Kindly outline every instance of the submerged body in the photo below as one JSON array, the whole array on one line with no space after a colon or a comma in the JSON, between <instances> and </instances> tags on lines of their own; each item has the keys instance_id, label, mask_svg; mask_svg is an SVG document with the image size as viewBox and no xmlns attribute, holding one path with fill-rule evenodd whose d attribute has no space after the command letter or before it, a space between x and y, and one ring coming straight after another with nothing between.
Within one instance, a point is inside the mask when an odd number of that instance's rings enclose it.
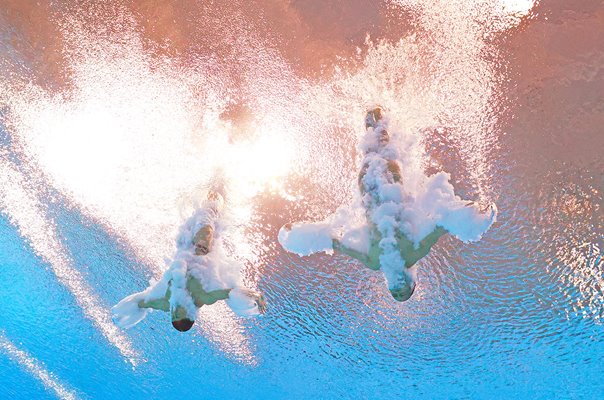
<instances>
[{"instance_id":1,"label":"submerged body","mask_svg":"<svg viewBox=\"0 0 604 400\"><path fill-rule=\"evenodd\" d=\"M211 305L220 300L225 300L229 298L230 289L221 289L208 292L206 291L198 280L190 276L187 279L186 290L191 296L196 307L200 308L204 305ZM163 297L149 300L142 299L138 301L138 308L150 308L167 312L169 312L171 308L170 303L171 291L169 286ZM175 312L178 313L178 306Z\"/></svg>"},{"instance_id":2,"label":"submerged body","mask_svg":"<svg viewBox=\"0 0 604 400\"><path fill-rule=\"evenodd\" d=\"M366 133L363 139L362 148L364 157L358 180L359 192L359 201L365 216L365 222L362 227L348 228L342 233L333 216L320 223L286 224L279 233L279 242L288 250L304 256L321 251L342 253L356 259L372 270L381 270L386 278L389 290L394 299L401 302L409 299L415 290L416 280L414 265L429 253L432 247L448 230L437 221L429 232L419 238L409 237L409 225L414 225L405 218L406 207L402 173L397 151L392 143L380 108L375 108L367 113L365 120ZM496 209L493 204L487 212L483 212L471 202L463 201L452 194L451 186L451 210L446 210L452 215L465 213L471 219L483 220L482 226L475 235L477 239L495 221Z\"/></svg>"},{"instance_id":3,"label":"submerged body","mask_svg":"<svg viewBox=\"0 0 604 400\"><path fill-rule=\"evenodd\" d=\"M397 246L405 263L404 266L409 269L429 253L431 248L438 240L442 236L448 232L443 227L437 227L434 231L422 240L417 248L412 241L407 238L401 231L396 232ZM369 251L365 253L359 251L345 246L337 239L333 239L333 247L334 251L350 256L360 261L369 268L373 270L380 270L380 255L384 252L380 247L381 235L378 229L374 229L371 238L371 243L369 247Z\"/></svg>"},{"instance_id":4,"label":"submerged body","mask_svg":"<svg viewBox=\"0 0 604 400\"><path fill-rule=\"evenodd\" d=\"M223 205L223 200L221 194L211 191L206 202L183 226L177 241L178 249L170 266L161 279L142 292L136 293L123 299L113 308L114 318L119 325L126 328L133 326L145 317L148 309L155 309L171 313L173 326L180 331L187 331L193 326L198 309L203 306L212 304L224 299L234 312L242 316L256 315L265 312L266 304L261 294L246 288L240 283L239 268L236 262L223 254L221 245L217 232Z\"/></svg>"}]
</instances>

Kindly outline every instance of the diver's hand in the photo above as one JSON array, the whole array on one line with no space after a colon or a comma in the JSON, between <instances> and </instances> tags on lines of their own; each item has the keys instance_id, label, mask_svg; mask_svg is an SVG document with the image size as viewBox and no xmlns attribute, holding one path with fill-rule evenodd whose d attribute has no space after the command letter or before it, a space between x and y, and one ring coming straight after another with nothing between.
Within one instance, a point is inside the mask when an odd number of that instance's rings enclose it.
<instances>
[{"instance_id":1,"label":"diver's hand","mask_svg":"<svg viewBox=\"0 0 604 400\"><path fill-rule=\"evenodd\" d=\"M267 309L267 303L263 295L259 293L255 300L255 302L259 312L262 314L266 313Z\"/></svg>"},{"instance_id":2,"label":"diver's hand","mask_svg":"<svg viewBox=\"0 0 604 400\"><path fill-rule=\"evenodd\" d=\"M239 316L246 317L257 315L265 313L267 308L267 304L264 298L260 293L250 289L242 287L234 288L229 294L229 298L226 301L230 308Z\"/></svg>"},{"instance_id":3,"label":"diver's hand","mask_svg":"<svg viewBox=\"0 0 604 400\"><path fill-rule=\"evenodd\" d=\"M254 301L254 303L257 308L259 313L264 314L266 311L267 307L267 303L263 295L260 293L254 290L245 288L240 288L241 291L245 293L246 297L247 296Z\"/></svg>"},{"instance_id":4,"label":"diver's hand","mask_svg":"<svg viewBox=\"0 0 604 400\"><path fill-rule=\"evenodd\" d=\"M142 308L139 304L144 302L144 293L141 292L130 295L123 299L111 309L113 322L118 326L125 329L131 328L145 318L148 312L148 308Z\"/></svg>"},{"instance_id":5,"label":"diver's hand","mask_svg":"<svg viewBox=\"0 0 604 400\"><path fill-rule=\"evenodd\" d=\"M491 203L487 208L487 210L485 211L489 212L489 215L492 222L496 217L498 211L495 203Z\"/></svg>"},{"instance_id":6,"label":"diver's hand","mask_svg":"<svg viewBox=\"0 0 604 400\"><path fill-rule=\"evenodd\" d=\"M312 254L323 252L330 254L334 251L332 242L333 228L329 222L323 222L311 223L303 222L301 223L287 223L279 230L278 237L278 241L283 248L287 251L302 256L308 256Z\"/></svg>"}]
</instances>

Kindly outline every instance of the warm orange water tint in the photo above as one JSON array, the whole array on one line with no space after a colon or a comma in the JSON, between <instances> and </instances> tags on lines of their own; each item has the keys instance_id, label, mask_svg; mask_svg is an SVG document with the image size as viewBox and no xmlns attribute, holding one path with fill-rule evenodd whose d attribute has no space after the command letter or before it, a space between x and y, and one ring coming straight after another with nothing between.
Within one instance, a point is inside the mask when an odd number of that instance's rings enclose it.
<instances>
[{"instance_id":1,"label":"warm orange water tint","mask_svg":"<svg viewBox=\"0 0 604 400\"><path fill-rule=\"evenodd\" d=\"M216 169L222 170L230 182L234 229L230 232L233 251L246 265L248 280L268 290L282 318L302 319L307 298L315 308L307 330L345 345L359 332L370 334L370 345L337 356L368 361L376 351L385 367L399 363L400 349L413 346L417 335L432 336L412 357L425 361L437 349L447 349L449 332L442 324L454 324L477 354L489 353L489 335L468 323L458 327L455 315L498 316L496 329L510 339L516 331L538 341L554 329L548 313L600 324L603 301L601 268L604 125L602 63L604 59L604 5L599 1L422 1L418 0L288 1L190 2L164 1L0 1L0 106L10 140L2 141L3 198L24 189L25 202L3 202L3 211L17 221L36 217L23 234L60 274L76 268L57 244L52 226L36 204L45 204L45 184L54 187L128 247L143 266L139 274L156 277L165 267L163 258L173 250L173 236ZM356 145L366 107L382 104L414 147L414 164L428 173L443 169L451 172L456 189L480 202L496 201L503 214L500 223L482 243L467 247L445 240L423 264L416 300L402 306L392 303L372 274L352 282L359 265L315 257L310 268L300 268L274 244L276 231L286 221L324 217L353 196L358 157ZM222 309L204 310L201 332L232 357L256 364L253 330ZM91 306L92 300L78 304L125 356L130 352L128 340L104 325L107 304ZM65 284L74 295L95 300L94 292L77 279ZM295 334L275 328L270 339L286 347ZM13 167L15 156L37 173L36 177ZM336 306L343 321L327 318ZM381 317L374 327L367 313ZM344 293L335 297L329 288L337 287Z\"/></svg>"}]
</instances>

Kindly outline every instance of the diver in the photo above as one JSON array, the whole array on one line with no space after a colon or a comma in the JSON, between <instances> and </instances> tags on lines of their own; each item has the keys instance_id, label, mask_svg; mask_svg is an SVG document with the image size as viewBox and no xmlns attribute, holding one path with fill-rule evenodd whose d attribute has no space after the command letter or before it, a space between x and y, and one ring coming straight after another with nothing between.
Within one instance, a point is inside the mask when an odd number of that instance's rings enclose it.
<instances>
[{"instance_id":1,"label":"diver","mask_svg":"<svg viewBox=\"0 0 604 400\"><path fill-rule=\"evenodd\" d=\"M266 311L266 302L261 294L245 287L241 284L239 274L240 266L233 260L225 255L219 235L222 211L224 203L223 196L216 191L210 190L201 208L182 226L177 242L177 251L169 268L160 280L142 292L136 293L125 298L112 308L114 320L120 327L129 328L142 320L150 308L171 313L172 324L175 329L182 332L188 331L194 324L198 309L205 305L210 305L220 300L225 300L232 310L241 317L261 314Z\"/></svg>"},{"instance_id":2,"label":"diver","mask_svg":"<svg viewBox=\"0 0 604 400\"><path fill-rule=\"evenodd\" d=\"M358 180L360 202L365 214L366 224L340 235L334 232L330 223L300 223L283 225L279 233L279 241L285 249L302 255L308 255L321 251L329 253L335 252L349 256L359 261L372 270L381 270L384 274L392 297L398 301L406 301L413 295L416 285L416 273L415 264L429 253L431 249L443 235L448 234L448 230L438 224L419 241L412 240L401 228L405 222L401 216L404 212L403 193L403 178L397 152L391 143L382 109L378 107L367 112L365 120L366 133L361 147L364 153L364 157ZM464 208L463 213L471 218L479 218L486 222L483 230L478 237L495 221L497 207L493 204L482 210L473 202L458 200L458 208Z\"/></svg>"}]
</instances>

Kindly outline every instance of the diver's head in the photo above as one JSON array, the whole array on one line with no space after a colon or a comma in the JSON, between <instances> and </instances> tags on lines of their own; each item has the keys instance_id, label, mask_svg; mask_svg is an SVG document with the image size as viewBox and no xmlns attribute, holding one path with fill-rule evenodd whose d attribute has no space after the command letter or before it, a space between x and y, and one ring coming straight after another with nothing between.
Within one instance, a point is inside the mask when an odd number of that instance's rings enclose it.
<instances>
[{"instance_id":1,"label":"diver's head","mask_svg":"<svg viewBox=\"0 0 604 400\"><path fill-rule=\"evenodd\" d=\"M415 281L410 283L410 284L399 287L398 288L390 289L390 292L393 298L397 301L402 302L407 300L411 297L414 292L416 285Z\"/></svg>"},{"instance_id":2,"label":"diver's head","mask_svg":"<svg viewBox=\"0 0 604 400\"><path fill-rule=\"evenodd\" d=\"M173 319L172 324L174 328L181 332L185 332L191 329L194 324L194 321L187 318L184 319L178 320L174 320Z\"/></svg>"},{"instance_id":3,"label":"diver's head","mask_svg":"<svg viewBox=\"0 0 604 400\"><path fill-rule=\"evenodd\" d=\"M185 332L191 329L194 324L194 320L190 319L185 308L181 306L178 306L172 309L172 324L174 328L181 332Z\"/></svg>"},{"instance_id":4,"label":"diver's head","mask_svg":"<svg viewBox=\"0 0 604 400\"><path fill-rule=\"evenodd\" d=\"M412 295L416 287L417 278L416 273L417 272L416 267L407 268L403 267L403 268L396 276L396 278L389 282L388 288L393 298L397 301L402 302L408 300Z\"/></svg>"}]
</instances>

